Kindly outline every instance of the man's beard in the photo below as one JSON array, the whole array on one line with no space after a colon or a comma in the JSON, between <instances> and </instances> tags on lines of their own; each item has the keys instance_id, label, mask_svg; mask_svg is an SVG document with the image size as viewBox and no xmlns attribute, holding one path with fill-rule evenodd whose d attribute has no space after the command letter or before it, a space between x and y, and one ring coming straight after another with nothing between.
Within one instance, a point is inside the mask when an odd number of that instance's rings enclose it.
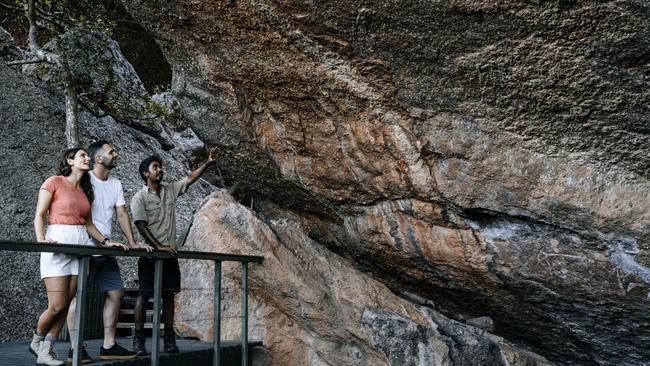
<instances>
[{"instance_id":1,"label":"man's beard","mask_svg":"<svg viewBox=\"0 0 650 366\"><path fill-rule=\"evenodd\" d=\"M115 159L111 159L107 158L103 157L101 163L106 169L110 170L114 168L115 168L116 164Z\"/></svg>"}]
</instances>

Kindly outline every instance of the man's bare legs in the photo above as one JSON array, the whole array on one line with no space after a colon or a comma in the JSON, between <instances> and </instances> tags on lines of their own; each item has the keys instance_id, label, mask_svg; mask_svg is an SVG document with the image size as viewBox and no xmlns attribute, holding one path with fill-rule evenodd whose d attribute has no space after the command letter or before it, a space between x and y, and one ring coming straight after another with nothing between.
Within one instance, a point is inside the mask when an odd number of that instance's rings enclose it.
<instances>
[{"instance_id":1,"label":"man's bare legs","mask_svg":"<svg viewBox=\"0 0 650 366\"><path fill-rule=\"evenodd\" d=\"M138 330L143 331L144 329L144 324L146 315L145 311L146 307L149 297L139 295L136 299L136 302L134 308L134 318L135 330L138 331Z\"/></svg>"},{"instance_id":2,"label":"man's bare legs","mask_svg":"<svg viewBox=\"0 0 650 366\"><path fill-rule=\"evenodd\" d=\"M104 335L104 341L103 345L105 349L112 347L115 343L116 326L122 299L124 295L124 290L116 290L114 291L108 291L103 308L102 319L103 317ZM67 316L67 322L70 336L71 346L75 343L77 336L75 325L76 297L74 298L70 304Z\"/></svg>"},{"instance_id":3,"label":"man's bare legs","mask_svg":"<svg viewBox=\"0 0 650 366\"><path fill-rule=\"evenodd\" d=\"M123 290L108 291L103 310L104 337L103 346L106 349L111 348L116 342L115 336L116 334L116 325L118 320L121 303L125 291Z\"/></svg>"},{"instance_id":4,"label":"man's bare legs","mask_svg":"<svg viewBox=\"0 0 650 366\"><path fill-rule=\"evenodd\" d=\"M119 311L122 298L124 294L124 289L107 291L102 313L104 340L103 346L100 350L100 359L129 359L137 356L116 344L115 333L116 335L116 325L119 315ZM73 301L70 306L67 317L69 331L71 342L70 352L68 356L68 362L71 359L73 346L78 337L78 333L75 324L75 319L76 301ZM85 363L93 360L82 347L82 362Z\"/></svg>"},{"instance_id":5,"label":"man's bare legs","mask_svg":"<svg viewBox=\"0 0 650 366\"><path fill-rule=\"evenodd\" d=\"M162 314L164 326L165 329L173 329L174 315L174 293L164 293L162 297Z\"/></svg>"},{"instance_id":6,"label":"man's bare legs","mask_svg":"<svg viewBox=\"0 0 650 366\"><path fill-rule=\"evenodd\" d=\"M162 297L162 314L164 326L167 329L173 329L174 313L174 293L165 293ZM138 296L136 300L134 312L134 321L136 330L144 330L145 314L145 310L149 297Z\"/></svg>"},{"instance_id":7,"label":"man's bare legs","mask_svg":"<svg viewBox=\"0 0 650 366\"><path fill-rule=\"evenodd\" d=\"M136 302L134 308L134 313L135 333L133 339L133 351L137 353L138 356L143 356L147 354L145 346L144 331L144 323L146 315L146 304L148 301L149 297L139 295L136 299Z\"/></svg>"},{"instance_id":8,"label":"man's bare legs","mask_svg":"<svg viewBox=\"0 0 650 366\"><path fill-rule=\"evenodd\" d=\"M164 346L165 352L175 353L179 352L178 348L175 341L175 336L173 328L174 318L174 293L163 293L162 300L162 313L164 325ZM141 355L146 354L146 350L144 348L144 327L146 303L147 303L150 297L141 296L137 296L134 312L135 331L134 344L134 351ZM156 335L157 331L153 331L152 334Z\"/></svg>"},{"instance_id":9,"label":"man's bare legs","mask_svg":"<svg viewBox=\"0 0 650 366\"><path fill-rule=\"evenodd\" d=\"M164 321L164 348L165 352L172 353L178 353L179 350L176 344L174 328L173 329L174 317L174 293L163 293L162 301L163 303L162 310Z\"/></svg>"}]
</instances>

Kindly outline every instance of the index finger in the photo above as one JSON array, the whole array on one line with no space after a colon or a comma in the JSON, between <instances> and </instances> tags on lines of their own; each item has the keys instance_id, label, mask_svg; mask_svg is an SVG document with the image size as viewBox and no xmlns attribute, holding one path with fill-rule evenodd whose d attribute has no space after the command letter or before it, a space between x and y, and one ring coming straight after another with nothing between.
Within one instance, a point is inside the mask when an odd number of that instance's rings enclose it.
<instances>
[{"instance_id":1,"label":"index finger","mask_svg":"<svg viewBox=\"0 0 650 366\"><path fill-rule=\"evenodd\" d=\"M213 158L214 151L215 152L218 148L218 146L216 146L212 148L209 153L209 157L212 158Z\"/></svg>"}]
</instances>

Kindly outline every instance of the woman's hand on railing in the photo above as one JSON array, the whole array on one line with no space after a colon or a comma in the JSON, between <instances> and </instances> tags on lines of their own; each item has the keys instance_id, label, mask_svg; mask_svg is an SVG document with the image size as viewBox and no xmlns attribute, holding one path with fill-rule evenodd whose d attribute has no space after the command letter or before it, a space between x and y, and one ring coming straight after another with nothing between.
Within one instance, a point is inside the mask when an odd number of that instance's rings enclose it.
<instances>
[{"instance_id":1,"label":"woman's hand on railing","mask_svg":"<svg viewBox=\"0 0 650 366\"><path fill-rule=\"evenodd\" d=\"M57 241L49 239L46 239L38 241L40 243L57 243Z\"/></svg>"},{"instance_id":2,"label":"woman's hand on railing","mask_svg":"<svg viewBox=\"0 0 650 366\"><path fill-rule=\"evenodd\" d=\"M109 240L104 245L104 247L110 247L122 249L122 250L126 251L130 250L128 246L121 243L115 242L113 242Z\"/></svg>"}]
</instances>

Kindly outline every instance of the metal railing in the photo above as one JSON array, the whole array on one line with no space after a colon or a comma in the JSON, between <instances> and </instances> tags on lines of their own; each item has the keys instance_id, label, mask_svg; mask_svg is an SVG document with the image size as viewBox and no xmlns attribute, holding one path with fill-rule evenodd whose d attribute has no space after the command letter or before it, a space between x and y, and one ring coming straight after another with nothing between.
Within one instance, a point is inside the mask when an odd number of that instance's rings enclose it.
<instances>
[{"instance_id":1,"label":"metal railing","mask_svg":"<svg viewBox=\"0 0 650 366\"><path fill-rule=\"evenodd\" d=\"M92 255L126 256L133 257L146 257L155 259L154 276L153 315L151 365L158 366L160 357L160 318L162 287L162 259L169 258L204 260L214 261L214 332L213 347L214 353L213 366L220 366L221 330L221 279L222 275L221 266L222 262L242 262L241 279L242 296L241 309L242 314L241 331L241 366L248 366L248 263L262 263L264 257L204 252L186 251L178 251L176 256L156 251L149 253L143 250L134 249L127 251L111 248L106 248L91 246L13 241L0 240L0 251L47 252L69 254L79 256L80 262L76 296L77 300L75 324L77 335L73 350L73 366L81 366L81 352L84 335L84 328L86 312L85 300L88 287L89 260Z\"/></svg>"}]
</instances>

